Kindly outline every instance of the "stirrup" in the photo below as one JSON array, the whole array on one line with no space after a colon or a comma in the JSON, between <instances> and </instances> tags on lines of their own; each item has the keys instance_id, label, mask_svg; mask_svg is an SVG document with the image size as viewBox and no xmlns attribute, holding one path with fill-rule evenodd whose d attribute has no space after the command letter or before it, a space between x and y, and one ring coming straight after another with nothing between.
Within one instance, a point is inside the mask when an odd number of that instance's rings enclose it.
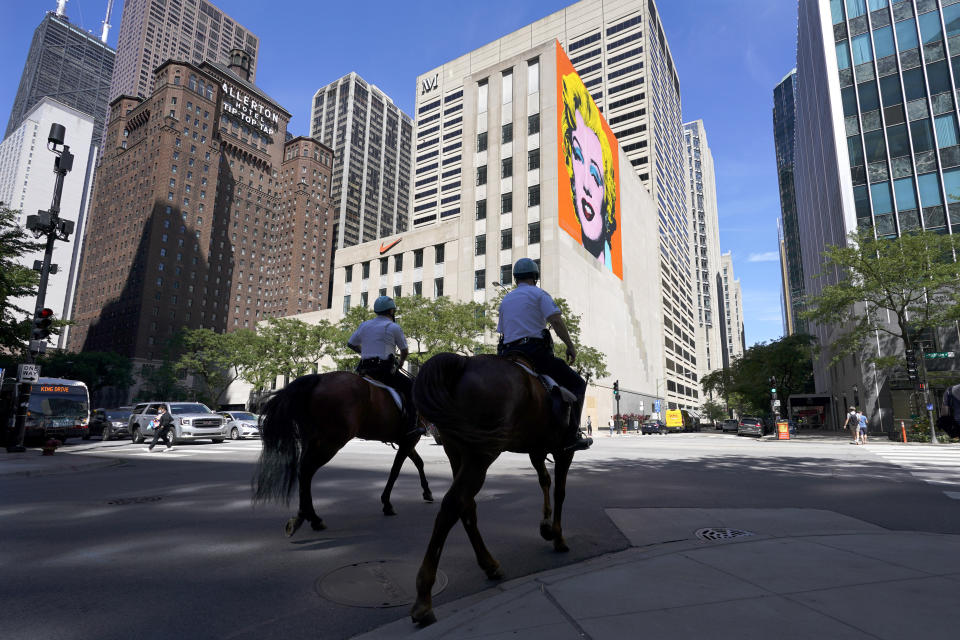
<instances>
[{"instance_id":1,"label":"stirrup","mask_svg":"<svg viewBox=\"0 0 960 640\"><path fill-rule=\"evenodd\" d=\"M590 437L584 437L582 430L577 429L574 441L563 446L562 450L565 452L583 450L589 449L593 443L593 439Z\"/></svg>"}]
</instances>

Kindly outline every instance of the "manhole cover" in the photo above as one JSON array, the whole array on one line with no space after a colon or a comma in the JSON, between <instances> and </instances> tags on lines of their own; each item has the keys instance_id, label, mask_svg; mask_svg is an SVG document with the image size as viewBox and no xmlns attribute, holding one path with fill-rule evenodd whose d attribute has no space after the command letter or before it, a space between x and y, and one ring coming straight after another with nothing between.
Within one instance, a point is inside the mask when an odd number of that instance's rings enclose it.
<instances>
[{"instance_id":1,"label":"manhole cover","mask_svg":"<svg viewBox=\"0 0 960 640\"><path fill-rule=\"evenodd\" d=\"M122 498L110 500L107 504L116 506L136 504L154 503L162 500L162 496L147 496L149 497L144 497Z\"/></svg>"},{"instance_id":2,"label":"manhole cover","mask_svg":"<svg viewBox=\"0 0 960 640\"><path fill-rule=\"evenodd\" d=\"M724 540L755 535L754 533L743 530L727 528L703 528L694 533L700 539L709 541Z\"/></svg>"},{"instance_id":3,"label":"manhole cover","mask_svg":"<svg viewBox=\"0 0 960 640\"><path fill-rule=\"evenodd\" d=\"M420 566L410 563L380 560L352 564L334 570L317 580L315 588L320 596L337 603L352 606L379 608L400 606L413 603L416 596L416 576ZM433 592L434 596L439 593L448 585L447 576L438 569Z\"/></svg>"}]
</instances>

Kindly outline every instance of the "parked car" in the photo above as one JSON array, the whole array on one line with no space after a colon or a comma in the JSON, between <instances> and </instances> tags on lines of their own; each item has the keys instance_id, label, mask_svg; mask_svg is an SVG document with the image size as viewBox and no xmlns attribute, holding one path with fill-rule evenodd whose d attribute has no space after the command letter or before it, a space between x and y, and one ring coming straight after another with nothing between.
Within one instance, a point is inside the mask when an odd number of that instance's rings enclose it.
<instances>
[{"instance_id":1,"label":"parked car","mask_svg":"<svg viewBox=\"0 0 960 640\"><path fill-rule=\"evenodd\" d=\"M122 409L101 409L95 409L91 417L90 425L90 436L101 436L103 441L109 441L116 437L126 437L130 435L129 424L129 419L132 412L130 408Z\"/></svg>"},{"instance_id":2,"label":"parked car","mask_svg":"<svg viewBox=\"0 0 960 640\"><path fill-rule=\"evenodd\" d=\"M162 404L175 420L170 436L173 442L184 440L211 439L215 443L221 443L227 436L226 422L223 417L215 413L202 403L190 402L152 402L138 404L134 408L129 420L129 427L133 443L141 443L148 437L152 437L154 433L153 420L157 417L158 409Z\"/></svg>"},{"instance_id":3,"label":"parked car","mask_svg":"<svg viewBox=\"0 0 960 640\"><path fill-rule=\"evenodd\" d=\"M643 423L640 430L642 435L655 434L664 434L668 433L665 424L660 420L653 419L655 420L649 420Z\"/></svg>"},{"instance_id":4,"label":"parked car","mask_svg":"<svg viewBox=\"0 0 960 640\"><path fill-rule=\"evenodd\" d=\"M738 419L727 419L721 423L720 427L724 433L731 431L737 433L739 428L740 422Z\"/></svg>"},{"instance_id":5,"label":"parked car","mask_svg":"<svg viewBox=\"0 0 960 640\"><path fill-rule=\"evenodd\" d=\"M744 416L740 420L738 426L737 435L752 435L760 437L764 434L764 426L763 422L760 418Z\"/></svg>"},{"instance_id":6,"label":"parked car","mask_svg":"<svg viewBox=\"0 0 960 640\"><path fill-rule=\"evenodd\" d=\"M226 419L226 428L230 438L234 440L250 437L260 438L259 420L259 416L246 411L228 411L218 414Z\"/></svg>"},{"instance_id":7,"label":"parked car","mask_svg":"<svg viewBox=\"0 0 960 640\"><path fill-rule=\"evenodd\" d=\"M438 429L436 427L433 423L427 423L426 430L427 435L431 436L434 440L436 445L442 445L442 443Z\"/></svg>"}]
</instances>

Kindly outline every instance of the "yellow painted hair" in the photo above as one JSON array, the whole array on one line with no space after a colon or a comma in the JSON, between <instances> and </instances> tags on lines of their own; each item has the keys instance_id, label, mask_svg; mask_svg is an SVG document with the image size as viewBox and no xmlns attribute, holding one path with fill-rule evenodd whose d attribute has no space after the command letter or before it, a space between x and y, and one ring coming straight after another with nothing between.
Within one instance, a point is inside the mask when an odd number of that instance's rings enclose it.
<instances>
[{"instance_id":1,"label":"yellow painted hair","mask_svg":"<svg viewBox=\"0 0 960 640\"><path fill-rule=\"evenodd\" d=\"M597 136L601 145L604 168L604 194L603 211L605 236L608 240L616 228L615 203L617 195L611 148L602 124L600 113L588 91L579 76L575 72L562 76L563 119L562 124L562 143L567 173L572 185L573 178L572 157L572 133L576 126L576 112L579 111L585 123Z\"/></svg>"}]
</instances>

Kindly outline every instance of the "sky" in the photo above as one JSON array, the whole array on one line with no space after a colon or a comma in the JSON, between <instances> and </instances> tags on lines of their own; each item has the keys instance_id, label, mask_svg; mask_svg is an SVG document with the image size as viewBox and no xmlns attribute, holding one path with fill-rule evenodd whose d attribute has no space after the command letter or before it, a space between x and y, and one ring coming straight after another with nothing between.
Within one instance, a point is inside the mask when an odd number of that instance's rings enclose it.
<instances>
[{"instance_id":1,"label":"sky","mask_svg":"<svg viewBox=\"0 0 960 640\"><path fill-rule=\"evenodd\" d=\"M659 0L658 5L664 30L678 71L684 121L703 119L716 168L721 251L732 252L735 274L742 284L746 345L778 339L783 332L777 222L780 212L772 121L772 90L795 65L797 10L794 0ZM311 98L317 89L352 71L379 87L409 114L413 114L417 75L453 59L573 3L569 0L486 0L482 3L412 0L405 3L380 0L360 0L357 4L300 0L281 0L272 5L261 0L220 0L214 4L261 38L256 81L259 87L294 115L289 130L296 135L308 135ZM56 9L56 0L30 0L4 3L4 34L0 47L0 115L5 129L33 32L47 10ZM108 0L69 0L65 14L75 24L98 35ZM109 44L115 47L124 0L115 1Z\"/></svg>"}]
</instances>

